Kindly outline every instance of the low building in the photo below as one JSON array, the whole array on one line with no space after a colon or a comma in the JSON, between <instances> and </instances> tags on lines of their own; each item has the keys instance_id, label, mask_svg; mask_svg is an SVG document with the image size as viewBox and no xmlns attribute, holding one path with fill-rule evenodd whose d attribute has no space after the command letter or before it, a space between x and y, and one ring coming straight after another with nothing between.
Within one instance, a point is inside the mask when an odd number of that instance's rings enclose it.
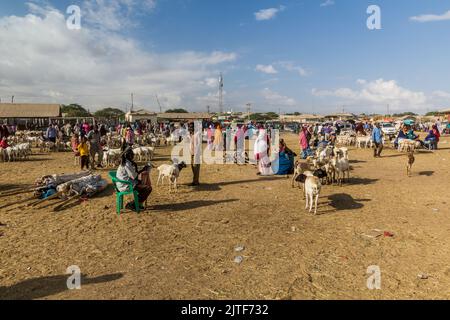
<instances>
[{"instance_id":1,"label":"low building","mask_svg":"<svg viewBox=\"0 0 450 320\"><path fill-rule=\"evenodd\" d=\"M326 114L325 119L329 121L340 121L355 120L359 117L358 116L352 113L335 113L337 114L333 114L327 115Z\"/></svg>"},{"instance_id":2,"label":"low building","mask_svg":"<svg viewBox=\"0 0 450 320\"><path fill-rule=\"evenodd\" d=\"M323 121L325 117L321 115L305 114L301 114L303 115L280 115L280 122L288 123L289 122L306 123L321 122Z\"/></svg>"},{"instance_id":3,"label":"low building","mask_svg":"<svg viewBox=\"0 0 450 320\"><path fill-rule=\"evenodd\" d=\"M135 111L131 111L125 114L125 121L128 122L132 123L138 121L151 121L152 123L156 123L158 118L158 114L153 112L148 111L143 109L142 109Z\"/></svg>"},{"instance_id":4,"label":"low building","mask_svg":"<svg viewBox=\"0 0 450 320\"><path fill-rule=\"evenodd\" d=\"M39 126L39 127L47 125L51 121L50 119L54 118L61 117L61 106L58 104L32 104L0 103L0 122L6 123L12 125L16 125L20 127Z\"/></svg>"},{"instance_id":5,"label":"low building","mask_svg":"<svg viewBox=\"0 0 450 320\"><path fill-rule=\"evenodd\" d=\"M158 122L163 121L177 122L188 121L202 120L206 120L208 121L212 119L213 115L209 113L161 113L157 114Z\"/></svg>"}]
</instances>

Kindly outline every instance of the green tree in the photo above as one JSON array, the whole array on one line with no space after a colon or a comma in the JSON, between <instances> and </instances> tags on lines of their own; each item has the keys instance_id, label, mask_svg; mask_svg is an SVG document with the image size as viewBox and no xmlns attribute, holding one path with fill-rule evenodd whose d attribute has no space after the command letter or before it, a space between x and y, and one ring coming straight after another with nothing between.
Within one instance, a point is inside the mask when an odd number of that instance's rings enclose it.
<instances>
[{"instance_id":1,"label":"green tree","mask_svg":"<svg viewBox=\"0 0 450 320\"><path fill-rule=\"evenodd\" d=\"M125 114L122 110L115 108L106 108L99 110L93 114L95 115L93 116L100 118L105 118L110 119L123 117Z\"/></svg>"},{"instance_id":2,"label":"green tree","mask_svg":"<svg viewBox=\"0 0 450 320\"><path fill-rule=\"evenodd\" d=\"M166 111L166 113L188 113L188 111L184 109L180 108L176 108L178 109L171 109Z\"/></svg>"},{"instance_id":3,"label":"green tree","mask_svg":"<svg viewBox=\"0 0 450 320\"><path fill-rule=\"evenodd\" d=\"M392 116L396 117L411 116L417 116L419 115L413 112L404 112L402 113L395 114Z\"/></svg>"},{"instance_id":4,"label":"green tree","mask_svg":"<svg viewBox=\"0 0 450 320\"><path fill-rule=\"evenodd\" d=\"M88 111L80 105L78 104L72 104L68 105L63 105L61 108L61 113L66 115L68 117L88 117L92 116L89 111Z\"/></svg>"},{"instance_id":5,"label":"green tree","mask_svg":"<svg viewBox=\"0 0 450 320\"><path fill-rule=\"evenodd\" d=\"M437 116L441 115L441 113L437 111L434 111L426 113L426 116Z\"/></svg>"}]
</instances>

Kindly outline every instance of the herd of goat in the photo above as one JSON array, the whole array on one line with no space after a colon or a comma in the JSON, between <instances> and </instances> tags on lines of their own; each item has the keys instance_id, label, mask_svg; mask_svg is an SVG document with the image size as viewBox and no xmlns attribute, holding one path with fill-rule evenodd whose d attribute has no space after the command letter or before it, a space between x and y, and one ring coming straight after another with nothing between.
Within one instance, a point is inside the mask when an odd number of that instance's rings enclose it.
<instances>
[{"instance_id":1,"label":"herd of goat","mask_svg":"<svg viewBox=\"0 0 450 320\"><path fill-rule=\"evenodd\" d=\"M38 148L40 153L61 152L73 152L71 142L65 142L57 139L56 142L46 141L42 136L42 132L38 131L18 131L15 135L8 137L8 143L9 147L4 149L0 147L0 162L11 162L27 160L32 153L32 148ZM166 145L173 145L177 142L175 136L166 137L162 135L155 135L151 133L146 135L136 137L136 143L133 151L138 161L149 161L153 159L155 147ZM105 146L103 154L103 165L107 167L116 167L120 161L122 137L117 134L108 133L105 140Z\"/></svg>"}]
</instances>

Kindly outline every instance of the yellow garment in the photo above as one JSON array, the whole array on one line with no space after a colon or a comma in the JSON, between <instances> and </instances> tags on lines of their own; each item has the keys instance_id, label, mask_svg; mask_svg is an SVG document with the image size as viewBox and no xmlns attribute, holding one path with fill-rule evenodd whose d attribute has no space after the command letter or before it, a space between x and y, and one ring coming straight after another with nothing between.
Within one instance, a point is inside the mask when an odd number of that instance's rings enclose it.
<instances>
[{"instance_id":1,"label":"yellow garment","mask_svg":"<svg viewBox=\"0 0 450 320\"><path fill-rule=\"evenodd\" d=\"M78 150L80 154L80 156L88 156L89 154L89 149L87 144L86 143L82 143L78 146Z\"/></svg>"},{"instance_id":2,"label":"yellow garment","mask_svg":"<svg viewBox=\"0 0 450 320\"><path fill-rule=\"evenodd\" d=\"M223 137L222 132L218 127L215 131L214 140L214 145L218 146L222 146L223 144Z\"/></svg>"}]
</instances>

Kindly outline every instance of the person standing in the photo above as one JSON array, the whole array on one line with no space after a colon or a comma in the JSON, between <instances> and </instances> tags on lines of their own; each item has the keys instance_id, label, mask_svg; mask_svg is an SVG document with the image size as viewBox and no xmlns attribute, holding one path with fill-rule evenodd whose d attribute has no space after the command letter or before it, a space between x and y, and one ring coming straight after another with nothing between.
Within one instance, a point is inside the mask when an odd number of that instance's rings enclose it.
<instances>
[{"instance_id":1,"label":"person standing","mask_svg":"<svg viewBox=\"0 0 450 320\"><path fill-rule=\"evenodd\" d=\"M87 140L85 136L81 137L81 143L77 146L77 150L80 156L81 170L84 170L84 168L89 169L89 148L87 144Z\"/></svg>"},{"instance_id":2,"label":"person standing","mask_svg":"<svg viewBox=\"0 0 450 320\"><path fill-rule=\"evenodd\" d=\"M376 123L375 127L372 133L372 138L375 146L374 147L374 156L375 158L380 157L383 150L383 146L382 135L381 127L380 123Z\"/></svg>"},{"instance_id":3,"label":"person standing","mask_svg":"<svg viewBox=\"0 0 450 320\"><path fill-rule=\"evenodd\" d=\"M301 131L299 139L301 151L302 151L301 155L302 159L306 159L307 157L311 155L311 151L309 143L308 135L308 131L306 126L303 126Z\"/></svg>"},{"instance_id":4,"label":"person standing","mask_svg":"<svg viewBox=\"0 0 450 320\"><path fill-rule=\"evenodd\" d=\"M194 124L189 128L190 140L191 164L193 175L193 183L189 186L200 186L200 174L201 164L202 142L201 129L195 131L195 125Z\"/></svg>"},{"instance_id":5,"label":"person standing","mask_svg":"<svg viewBox=\"0 0 450 320\"><path fill-rule=\"evenodd\" d=\"M98 163L97 167L102 169L101 161L102 163L103 155L103 150L101 144L101 135L97 125L95 125L92 130L88 133L87 138L89 140L90 146L91 166L92 169L96 168L95 167L95 157L97 153L98 155Z\"/></svg>"},{"instance_id":6,"label":"person standing","mask_svg":"<svg viewBox=\"0 0 450 320\"><path fill-rule=\"evenodd\" d=\"M47 130L46 134L46 138L51 142L56 143L57 133L57 131L54 125L52 124L50 124Z\"/></svg>"}]
</instances>

